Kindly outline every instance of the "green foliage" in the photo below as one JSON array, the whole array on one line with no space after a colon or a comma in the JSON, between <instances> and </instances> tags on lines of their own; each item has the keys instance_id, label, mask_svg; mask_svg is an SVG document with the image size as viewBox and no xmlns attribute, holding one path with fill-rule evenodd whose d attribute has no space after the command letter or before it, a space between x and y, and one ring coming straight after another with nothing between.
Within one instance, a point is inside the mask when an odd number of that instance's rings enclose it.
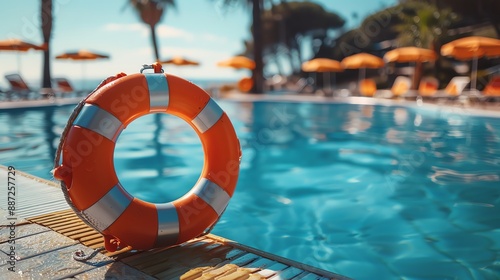
<instances>
[{"instance_id":1,"label":"green foliage","mask_svg":"<svg viewBox=\"0 0 500 280\"><path fill-rule=\"evenodd\" d=\"M340 28L345 24L345 20L335 13L327 11L320 5L312 2L303 2L296 1L292 2L283 2L272 6L263 12L262 18L263 26L263 41L266 58L271 61L278 63L278 56L286 55L294 72L299 72L300 70L302 47L301 41L305 38L313 38L322 43L328 38L327 33L328 30ZM279 64L277 68L282 68Z\"/></svg>"},{"instance_id":2,"label":"green foliage","mask_svg":"<svg viewBox=\"0 0 500 280\"><path fill-rule=\"evenodd\" d=\"M160 21L164 11L167 8L176 8L175 0L129 0L127 3L135 9L143 22L149 25L154 26ZM156 13L155 15L151 11L147 11L147 9L151 9L153 6Z\"/></svg>"},{"instance_id":3,"label":"green foliage","mask_svg":"<svg viewBox=\"0 0 500 280\"><path fill-rule=\"evenodd\" d=\"M140 17L141 21L146 24L150 27L151 36L151 40L154 52L155 61L159 61L160 56L159 53L159 49L156 36L156 25L161 19L164 13L165 8L170 7L175 8L175 0L129 0L127 3L135 9Z\"/></svg>"},{"instance_id":4,"label":"green foliage","mask_svg":"<svg viewBox=\"0 0 500 280\"><path fill-rule=\"evenodd\" d=\"M456 23L459 19L458 15L448 8L439 9L434 5L419 1L408 1L401 5L401 11L398 15L401 22L393 27L398 34L397 39L400 46L414 46L426 48L434 48L437 42L441 37L445 36L447 31L452 24Z\"/></svg>"},{"instance_id":5,"label":"green foliage","mask_svg":"<svg viewBox=\"0 0 500 280\"><path fill-rule=\"evenodd\" d=\"M262 18L264 25L264 31L269 34L265 44L268 46L274 44L285 42L288 47L292 45L294 40L299 36L307 36L314 32L320 32L325 33L329 29L340 28L345 24L345 20L338 15L334 13L326 11L323 7L315 3L309 2L289 2L277 4L263 13ZM282 32L286 34L279 34Z\"/></svg>"}]
</instances>

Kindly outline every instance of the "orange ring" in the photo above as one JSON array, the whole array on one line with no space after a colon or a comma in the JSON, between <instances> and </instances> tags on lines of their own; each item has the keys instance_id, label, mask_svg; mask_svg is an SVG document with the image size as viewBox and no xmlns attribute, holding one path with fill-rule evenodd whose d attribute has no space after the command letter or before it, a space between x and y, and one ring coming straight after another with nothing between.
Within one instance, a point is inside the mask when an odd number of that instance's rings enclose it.
<instances>
[{"instance_id":1,"label":"orange ring","mask_svg":"<svg viewBox=\"0 0 500 280\"><path fill-rule=\"evenodd\" d=\"M196 237L215 224L226 207L235 189L238 177L241 152L240 145L234 129L227 115L204 90L189 82L178 77L161 73L147 73L125 76L101 87L86 99L81 110L71 125L62 144L62 163L55 169L54 176L65 183L69 198L68 202L79 211L82 218L105 236L105 246L108 251L116 251L118 242L120 247L129 246L135 249L142 250L179 244ZM181 118L191 125L198 135L202 143L205 158L202 173L194 187L182 197L172 202L159 204L146 202L132 196L121 185L114 170L113 157L116 140L123 129L134 120L146 114L160 112L171 114Z\"/></svg>"}]
</instances>

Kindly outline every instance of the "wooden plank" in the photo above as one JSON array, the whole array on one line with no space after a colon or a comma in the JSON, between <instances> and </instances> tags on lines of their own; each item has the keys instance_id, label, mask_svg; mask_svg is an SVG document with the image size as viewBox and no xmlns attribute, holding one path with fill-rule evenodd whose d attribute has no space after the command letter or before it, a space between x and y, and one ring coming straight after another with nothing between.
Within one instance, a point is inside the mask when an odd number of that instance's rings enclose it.
<instances>
[{"instance_id":1,"label":"wooden plank","mask_svg":"<svg viewBox=\"0 0 500 280\"><path fill-rule=\"evenodd\" d=\"M71 224L67 225L57 225L52 227L52 229L61 233L67 229L78 229L88 227L87 225L80 221L75 221Z\"/></svg>"},{"instance_id":2,"label":"wooden plank","mask_svg":"<svg viewBox=\"0 0 500 280\"><path fill-rule=\"evenodd\" d=\"M303 272L303 270L293 267L289 267L276 273L273 277L272 277L268 279L272 280L291 279L297 276Z\"/></svg>"},{"instance_id":3,"label":"wooden plank","mask_svg":"<svg viewBox=\"0 0 500 280\"><path fill-rule=\"evenodd\" d=\"M275 262L275 263L268 267L262 270L257 272L260 275L264 277L268 278L274 275L279 271L283 270L283 269L287 268L287 265L281 263Z\"/></svg>"},{"instance_id":4,"label":"wooden plank","mask_svg":"<svg viewBox=\"0 0 500 280\"><path fill-rule=\"evenodd\" d=\"M55 213L55 215L51 215L49 214L33 218L28 219L33 222L38 223L44 224L48 222L62 220L60 219L73 218L76 216L72 210L64 210L59 213Z\"/></svg>"},{"instance_id":5,"label":"wooden plank","mask_svg":"<svg viewBox=\"0 0 500 280\"><path fill-rule=\"evenodd\" d=\"M259 258L248 264L245 267L254 272L264 269L275 263L275 261L266 258L260 257Z\"/></svg>"},{"instance_id":6,"label":"wooden plank","mask_svg":"<svg viewBox=\"0 0 500 280\"><path fill-rule=\"evenodd\" d=\"M54 228L52 229L62 234L71 238L73 237L71 236L77 235L82 233L86 233L94 231L96 231L92 229L87 226L76 226L76 227L63 230L58 230Z\"/></svg>"},{"instance_id":7,"label":"wooden plank","mask_svg":"<svg viewBox=\"0 0 500 280\"><path fill-rule=\"evenodd\" d=\"M163 271L177 267L183 269L181 268L186 268L181 274L193 267L201 266L214 265L218 263L224 256L229 249L222 246L217 247L213 248L213 247L206 246L202 248L199 248L195 251L191 251L186 257L176 258L172 258L170 262L161 262L153 266L148 267L145 269L143 271L151 275L157 275Z\"/></svg>"},{"instance_id":8,"label":"wooden plank","mask_svg":"<svg viewBox=\"0 0 500 280\"><path fill-rule=\"evenodd\" d=\"M84 242L98 238L103 238L102 235L102 234L95 230L94 230L87 233L84 233L73 236L73 238L81 242Z\"/></svg>"}]
</instances>

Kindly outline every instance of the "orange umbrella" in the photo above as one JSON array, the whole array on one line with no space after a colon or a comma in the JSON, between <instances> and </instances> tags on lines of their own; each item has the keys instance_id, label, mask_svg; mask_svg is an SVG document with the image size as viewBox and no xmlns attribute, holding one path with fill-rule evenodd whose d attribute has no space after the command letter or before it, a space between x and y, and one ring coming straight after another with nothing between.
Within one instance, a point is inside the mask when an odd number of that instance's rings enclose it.
<instances>
[{"instance_id":1,"label":"orange umbrella","mask_svg":"<svg viewBox=\"0 0 500 280\"><path fill-rule=\"evenodd\" d=\"M496 57L500 56L500 40L492 38L483 37L477 36L471 36L458 39L453 41L446 44L442 46L440 51L443 56L451 56L457 59L462 60L472 60L473 68L471 72L472 77L471 80L471 90L476 88L477 72L477 62L478 58L485 57Z\"/></svg>"},{"instance_id":2,"label":"orange umbrella","mask_svg":"<svg viewBox=\"0 0 500 280\"><path fill-rule=\"evenodd\" d=\"M384 60L387 62L398 62L402 63L407 62L411 62L415 63L419 65L424 62L436 61L437 55L433 50L415 47L400 47L387 52L384 56ZM413 84L412 88L414 88L418 82L416 79L415 71L414 70L413 79Z\"/></svg>"},{"instance_id":3,"label":"orange umbrella","mask_svg":"<svg viewBox=\"0 0 500 280\"><path fill-rule=\"evenodd\" d=\"M100 53L93 52L86 50L79 50L77 51L73 51L64 53L57 56L55 58L59 60L68 60L85 61L90 60L107 59L110 57L109 55ZM82 84L84 84L85 76L84 64L82 64Z\"/></svg>"},{"instance_id":4,"label":"orange umbrella","mask_svg":"<svg viewBox=\"0 0 500 280\"><path fill-rule=\"evenodd\" d=\"M302 64L301 69L305 72L323 72L325 83L325 84L330 85L330 82L328 73L331 72L340 72L344 70L340 62L336 60L325 58L317 58L305 62Z\"/></svg>"},{"instance_id":5,"label":"orange umbrella","mask_svg":"<svg viewBox=\"0 0 500 280\"><path fill-rule=\"evenodd\" d=\"M413 47L401 47L387 52L384 56L384 60L387 62L423 62L436 61L437 57L436 53L432 50L428 49Z\"/></svg>"},{"instance_id":6,"label":"orange umbrella","mask_svg":"<svg viewBox=\"0 0 500 280\"><path fill-rule=\"evenodd\" d=\"M340 72L344 70L340 62L332 59L324 58L317 58L304 62L302 65L302 70L306 72Z\"/></svg>"},{"instance_id":7,"label":"orange umbrella","mask_svg":"<svg viewBox=\"0 0 500 280\"><path fill-rule=\"evenodd\" d=\"M23 51L27 51L31 49L38 50L44 50L47 48L43 45L38 45L24 41L17 39L8 39L4 40L0 40L0 50L4 50Z\"/></svg>"},{"instance_id":8,"label":"orange umbrella","mask_svg":"<svg viewBox=\"0 0 500 280\"><path fill-rule=\"evenodd\" d=\"M445 56L452 56L458 59L467 60L475 58L479 58L484 56L489 57L493 57L500 56L500 40L492 38L483 37L477 36L471 36L455 40L446 44L442 46L441 50L441 54Z\"/></svg>"},{"instance_id":9,"label":"orange umbrella","mask_svg":"<svg viewBox=\"0 0 500 280\"><path fill-rule=\"evenodd\" d=\"M171 64L179 66L186 66L191 65L195 66L199 65L199 62L178 56L175 56L170 59L162 61L160 61L160 63L165 64Z\"/></svg>"},{"instance_id":10,"label":"orange umbrella","mask_svg":"<svg viewBox=\"0 0 500 280\"><path fill-rule=\"evenodd\" d=\"M47 46L43 45L38 45L18 39L7 39L5 40L0 40L0 50L5 51L10 51L25 52L32 49L35 50L45 50ZM18 55L17 60L18 66L18 70L16 71L20 72L20 58Z\"/></svg>"},{"instance_id":11,"label":"orange umbrella","mask_svg":"<svg viewBox=\"0 0 500 280\"><path fill-rule=\"evenodd\" d=\"M251 70L255 69L255 62L251 59L244 56L235 56L228 59L218 62L216 66L225 67L229 67L237 69L247 69ZM244 77L239 80L238 85L239 90L243 92L249 92L255 83L251 77Z\"/></svg>"},{"instance_id":12,"label":"orange umbrella","mask_svg":"<svg viewBox=\"0 0 500 280\"><path fill-rule=\"evenodd\" d=\"M80 60L88 60L105 59L109 58L109 55L102 54L93 52L86 50L78 50L80 51L68 52L64 53L60 55L56 56L56 59L61 59Z\"/></svg>"},{"instance_id":13,"label":"orange umbrella","mask_svg":"<svg viewBox=\"0 0 500 280\"><path fill-rule=\"evenodd\" d=\"M242 69L242 68L251 70L255 69L255 63L252 59L242 56L237 56L221 61L217 63L218 66L225 67L230 67L238 69Z\"/></svg>"},{"instance_id":14,"label":"orange umbrella","mask_svg":"<svg viewBox=\"0 0 500 280\"><path fill-rule=\"evenodd\" d=\"M359 53L344 58L341 62L341 65L346 69L360 69L359 78L360 81L364 80L366 72L366 68L379 68L384 67L385 63L383 59L377 56L367 53Z\"/></svg>"},{"instance_id":15,"label":"orange umbrella","mask_svg":"<svg viewBox=\"0 0 500 280\"><path fill-rule=\"evenodd\" d=\"M372 68L379 68L384 67L385 63L383 59L377 56L367 53L359 53L344 58L341 62L341 65L346 69L351 69Z\"/></svg>"}]
</instances>

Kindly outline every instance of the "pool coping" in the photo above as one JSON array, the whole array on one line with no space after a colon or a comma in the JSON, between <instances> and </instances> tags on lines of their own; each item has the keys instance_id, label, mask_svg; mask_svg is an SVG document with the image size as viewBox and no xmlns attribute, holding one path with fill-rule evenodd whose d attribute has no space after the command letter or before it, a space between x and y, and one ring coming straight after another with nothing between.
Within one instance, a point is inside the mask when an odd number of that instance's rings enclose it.
<instances>
[{"instance_id":1,"label":"pool coping","mask_svg":"<svg viewBox=\"0 0 500 280\"><path fill-rule=\"evenodd\" d=\"M482 102L470 103L466 101L461 102L457 101L449 102L445 100L433 100L419 99L413 100L402 98L393 99L389 98L383 98L355 96L336 96L332 97L319 95L291 94L252 94L236 92L231 92L218 99L221 100L240 102L259 102L263 101L272 102L278 102L280 101L297 103L304 102L324 104L342 104L365 105L396 106L402 106L416 108L429 108L439 110L445 110L449 112L459 113L463 113L476 116L500 118L500 102L489 104Z\"/></svg>"},{"instance_id":2,"label":"pool coping","mask_svg":"<svg viewBox=\"0 0 500 280\"><path fill-rule=\"evenodd\" d=\"M265 101L270 102L302 102L332 104L378 105L383 106L403 106L417 108L429 108L439 110L476 116L500 118L500 102L489 103L483 102L471 102L470 100L454 101L448 101L444 99L422 99L388 98L373 97L351 96L329 96L319 95L286 93L282 94L252 94L235 91L213 98L219 100L238 102L261 102ZM84 97L67 97L63 98L55 98L32 100L24 100L6 101L0 102L0 109L11 109L34 108L54 107L78 104ZM154 97L153 102L162 97Z\"/></svg>"}]
</instances>

